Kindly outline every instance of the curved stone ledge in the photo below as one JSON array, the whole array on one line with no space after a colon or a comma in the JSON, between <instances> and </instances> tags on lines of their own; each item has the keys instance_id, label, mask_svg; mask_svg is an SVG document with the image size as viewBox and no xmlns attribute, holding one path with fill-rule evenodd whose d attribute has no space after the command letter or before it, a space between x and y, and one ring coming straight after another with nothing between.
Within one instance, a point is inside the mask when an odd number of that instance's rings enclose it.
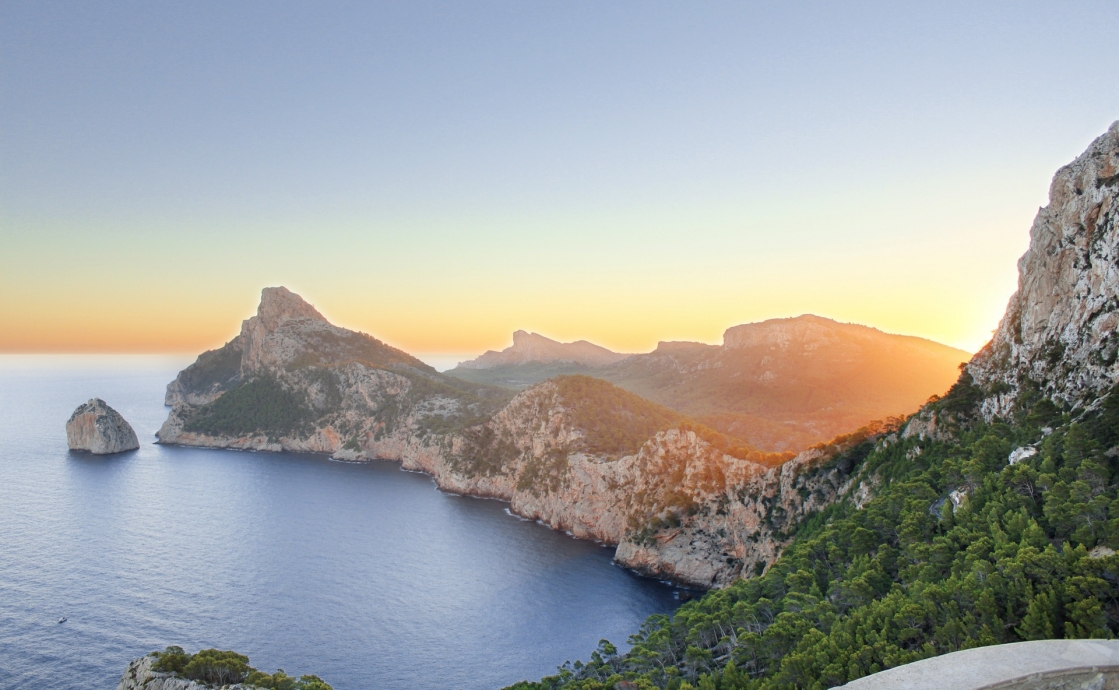
<instances>
[{"instance_id":1,"label":"curved stone ledge","mask_svg":"<svg viewBox=\"0 0 1119 690\"><path fill-rule=\"evenodd\" d=\"M841 686L845 690L894 690L900 688L911 690L1041 690L1119 690L1119 641L1091 640L1043 640L991 646L965 650L904 665L862 678Z\"/></svg>"}]
</instances>

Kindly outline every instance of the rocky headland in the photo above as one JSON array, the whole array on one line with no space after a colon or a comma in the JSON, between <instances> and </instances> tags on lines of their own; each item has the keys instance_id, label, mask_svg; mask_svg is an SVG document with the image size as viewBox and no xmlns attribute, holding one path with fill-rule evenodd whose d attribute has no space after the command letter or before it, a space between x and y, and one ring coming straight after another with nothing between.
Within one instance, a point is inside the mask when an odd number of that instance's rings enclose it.
<instances>
[{"instance_id":1,"label":"rocky headland","mask_svg":"<svg viewBox=\"0 0 1119 690\"><path fill-rule=\"evenodd\" d=\"M418 360L367 335L333 326L305 301L284 288L265 288L257 315L245 321L239 335L220 349L205 353L168 385L166 401L173 409L157 435L160 443L270 451L325 452L340 460L388 459L431 475L443 490L509 500L512 511L581 537L618 545L617 561L649 574L700 587L721 586L774 560L798 516L820 508L852 488L848 467L829 460L877 434L867 431L797 455L764 453L602 380L581 376L559 377L517 393L441 375Z\"/></svg>"},{"instance_id":2,"label":"rocky headland","mask_svg":"<svg viewBox=\"0 0 1119 690\"><path fill-rule=\"evenodd\" d=\"M112 454L137 449L139 445L137 437L132 427L120 414L101 399L93 398L78 407L66 423L66 432L68 445L71 450L86 451L95 454Z\"/></svg>"},{"instance_id":3,"label":"rocky headland","mask_svg":"<svg viewBox=\"0 0 1119 690\"><path fill-rule=\"evenodd\" d=\"M251 667L247 656L229 650L207 649L191 654L176 645L159 652L154 652L130 662L117 685L118 690L333 690L330 685L316 675L288 676L282 669L270 674Z\"/></svg>"}]
</instances>

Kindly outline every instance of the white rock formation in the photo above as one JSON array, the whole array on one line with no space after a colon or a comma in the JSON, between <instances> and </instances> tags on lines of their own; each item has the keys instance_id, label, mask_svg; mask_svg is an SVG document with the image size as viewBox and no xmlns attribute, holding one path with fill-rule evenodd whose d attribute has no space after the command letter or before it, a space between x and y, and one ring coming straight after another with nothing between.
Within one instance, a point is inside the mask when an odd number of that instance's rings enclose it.
<instances>
[{"instance_id":1,"label":"white rock formation","mask_svg":"<svg viewBox=\"0 0 1119 690\"><path fill-rule=\"evenodd\" d=\"M139 445L137 437L133 429L123 417L99 398L93 398L76 409L65 425L69 449L87 451L96 454L109 454L138 449Z\"/></svg>"},{"instance_id":2,"label":"white rock formation","mask_svg":"<svg viewBox=\"0 0 1119 690\"><path fill-rule=\"evenodd\" d=\"M982 415L987 420L1009 414L1025 387L1037 387L1041 393L1075 409L1091 403L1119 381L1119 199L1119 121L1073 162L1059 170L1051 183L1048 206L1040 209L1032 226L1030 247L1019 261L1019 285L993 338L966 367L983 392Z\"/></svg>"},{"instance_id":3,"label":"white rock formation","mask_svg":"<svg viewBox=\"0 0 1119 690\"><path fill-rule=\"evenodd\" d=\"M1037 454L1037 448L1030 446L1026 446L1022 447L1016 448L1008 455L1008 461L1011 466L1021 461Z\"/></svg>"}]
</instances>

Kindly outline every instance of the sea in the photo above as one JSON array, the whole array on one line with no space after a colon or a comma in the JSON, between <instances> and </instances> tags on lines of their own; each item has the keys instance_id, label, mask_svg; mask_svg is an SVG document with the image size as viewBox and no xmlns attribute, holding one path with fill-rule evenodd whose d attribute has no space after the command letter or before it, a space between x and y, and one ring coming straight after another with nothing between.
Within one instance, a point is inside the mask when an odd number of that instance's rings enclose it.
<instances>
[{"instance_id":1,"label":"sea","mask_svg":"<svg viewBox=\"0 0 1119 690\"><path fill-rule=\"evenodd\" d=\"M393 462L341 463L320 455L197 449L154 445L154 434L165 418L164 387L188 361L164 356L0 356L0 688L112 690L130 660L166 646L230 649L248 655L253 666L271 672L281 667L290 675L316 673L338 690L494 689L553 673L565 660L587 659L603 637L621 647L650 614L673 612L687 595L672 587L614 565L611 549L511 515L505 503L442 493L426 475L404 471ZM68 451L63 426L75 407L93 397L103 398L133 424L141 449L110 457Z\"/></svg>"}]
</instances>

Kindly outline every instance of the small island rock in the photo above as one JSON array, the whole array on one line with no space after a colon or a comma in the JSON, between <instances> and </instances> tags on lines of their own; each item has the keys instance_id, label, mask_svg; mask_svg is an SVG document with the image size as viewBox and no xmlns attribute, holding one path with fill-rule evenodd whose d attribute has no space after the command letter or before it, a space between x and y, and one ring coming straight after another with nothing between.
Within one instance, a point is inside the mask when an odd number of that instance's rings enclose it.
<instances>
[{"instance_id":1,"label":"small island rock","mask_svg":"<svg viewBox=\"0 0 1119 690\"><path fill-rule=\"evenodd\" d=\"M109 454L138 449L139 445L137 437L132 427L120 414L99 398L93 398L76 409L66 424L67 441L70 449L88 451L94 454Z\"/></svg>"}]
</instances>

